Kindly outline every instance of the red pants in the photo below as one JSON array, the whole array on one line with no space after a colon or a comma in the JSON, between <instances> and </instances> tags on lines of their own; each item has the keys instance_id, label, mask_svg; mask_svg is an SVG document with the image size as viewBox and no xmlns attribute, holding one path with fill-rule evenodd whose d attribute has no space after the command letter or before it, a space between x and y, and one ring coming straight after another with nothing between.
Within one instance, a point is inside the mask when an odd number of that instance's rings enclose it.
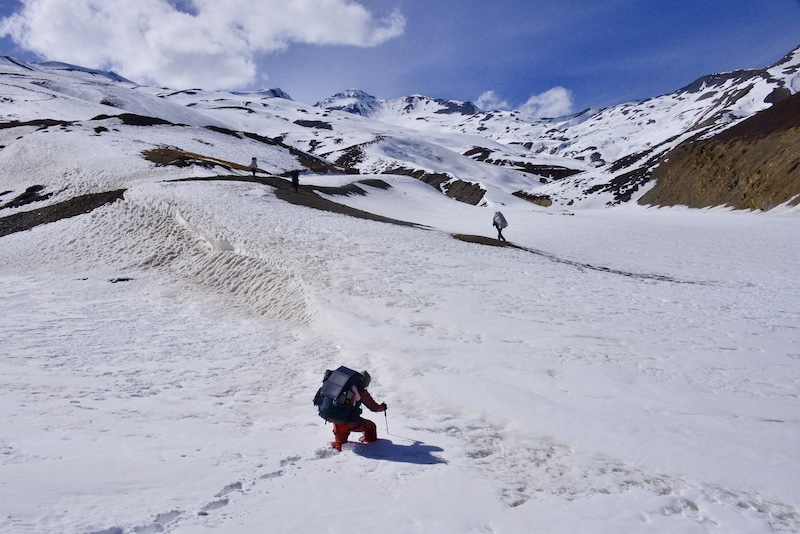
<instances>
[{"instance_id":1,"label":"red pants","mask_svg":"<svg viewBox=\"0 0 800 534\"><path fill-rule=\"evenodd\" d=\"M355 422L342 424L334 424L333 431L335 438L334 447L340 449L342 444L347 442L350 432L363 432L364 434L362 441L366 443L372 442L377 440L377 431L375 423L369 420L361 419Z\"/></svg>"}]
</instances>

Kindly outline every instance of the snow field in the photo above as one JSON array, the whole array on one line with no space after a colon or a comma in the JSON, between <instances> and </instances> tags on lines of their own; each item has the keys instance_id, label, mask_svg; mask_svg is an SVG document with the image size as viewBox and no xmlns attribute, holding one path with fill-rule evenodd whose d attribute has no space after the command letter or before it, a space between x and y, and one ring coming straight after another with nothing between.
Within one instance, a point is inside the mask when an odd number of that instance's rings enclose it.
<instances>
[{"instance_id":1,"label":"snow field","mask_svg":"<svg viewBox=\"0 0 800 534\"><path fill-rule=\"evenodd\" d=\"M795 531L800 523L796 485L798 314L800 289L795 279L797 218L718 212L630 209L551 214L522 202L499 207L511 222L505 236L525 249L488 247L454 240L449 233L492 235L491 208L469 207L451 200L410 179L392 178L389 191L367 187L368 195L333 198L361 209L430 226L429 230L364 221L283 203L265 185L219 182L141 183L129 187L124 200L83 216L3 237L0 290L9 311L0 321L7 354L2 360L2 530L12 532L70 531L81 532L252 532L268 524L277 530L324 531L380 525L383 530L409 532L666 532ZM374 397L389 404L387 435L382 415L370 413L384 442L335 454L326 447L331 435L310 404L324 370L343 364L372 371Z\"/></svg>"},{"instance_id":2,"label":"snow field","mask_svg":"<svg viewBox=\"0 0 800 534\"><path fill-rule=\"evenodd\" d=\"M176 139L175 126L127 126L115 117L104 120L40 129L36 127L1 130L24 135L24 142L15 143L8 139L9 145L0 151L0 165L4 169L4 185L20 192L33 185L46 184L48 192L55 193L53 200L57 201L83 194L105 191L138 183L152 182L155 178L165 180L218 175L222 173L229 175L232 171L219 167L205 169L195 165L185 168L171 166L154 168L154 164L143 158L143 151L164 147L170 147L242 165L249 165L252 156L260 157L259 170L276 175L299 165L286 149L264 144L248 139L237 139L205 128L179 127L181 135ZM8 214L30 208L9 208Z\"/></svg>"}]
</instances>

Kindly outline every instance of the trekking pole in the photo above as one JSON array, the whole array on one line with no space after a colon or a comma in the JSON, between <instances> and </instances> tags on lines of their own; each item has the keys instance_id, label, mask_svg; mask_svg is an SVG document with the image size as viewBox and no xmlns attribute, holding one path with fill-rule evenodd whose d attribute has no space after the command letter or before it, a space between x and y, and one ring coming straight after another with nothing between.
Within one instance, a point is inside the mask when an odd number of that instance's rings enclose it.
<instances>
[{"instance_id":1,"label":"trekking pole","mask_svg":"<svg viewBox=\"0 0 800 534\"><path fill-rule=\"evenodd\" d=\"M388 420L388 416L386 412L386 410L384 410L385 421L386 427L386 431L388 435L389 433Z\"/></svg>"}]
</instances>

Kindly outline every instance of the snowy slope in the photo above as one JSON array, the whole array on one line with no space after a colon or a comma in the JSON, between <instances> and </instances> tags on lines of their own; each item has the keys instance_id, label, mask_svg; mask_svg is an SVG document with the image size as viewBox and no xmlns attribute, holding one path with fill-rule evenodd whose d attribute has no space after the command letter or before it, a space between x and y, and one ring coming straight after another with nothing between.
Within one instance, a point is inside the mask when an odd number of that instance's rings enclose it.
<instances>
[{"instance_id":1,"label":"snowy slope","mask_svg":"<svg viewBox=\"0 0 800 534\"><path fill-rule=\"evenodd\" d=\"M416 175L447 174L444 181L437 179L435 185L445 191L456 181L474 183L487 193L481 202L494 205L505 203L506 194L518 192L546 197L560 206L611 205L639 198L646 190L648 170L660 156L690 137L717 132L768 107L779 95L797 92L800 51L796 50L769 68L706 76L678 91L640 102L627 103L601 110L587 110L570 117L534 120L515 112L493 111L481 112L470 103L415 96L385 101L352 88L312 106L291 101L280 89L249 93L233 93L139 87L114 74L54 63L28 65L8 58L0 60L0 71L7 79L3 120L29 121L34 119L83 120L122 111L161 118L176 124L220 127L281 140L290 146L366 173L403 172Z\"/></svg>"},{"instance_id":2,"label":"snowy slope","mask_svg":"<svg viewBox=\"0 0 800 534\"><path fill-rule=\"evenodd\" d=\"M137 90L134 84L115 74L86 69L56 62L30 64L0 56L0 76L3 80L2 89L3 106L0 110L0 121L16 121L25 122L40 119L63 120L87 120L102 114L111 115L126 112L161 118L171 122L198 126L221 125L216 120L195 111Z\"/></svg>"},{"instance_id":3,"label":"snowy slope","mask_svg":"<svg viewBox=\"0 0 800 534\"><path fill-rule=\"evenodd\" d=\"M588 200L604 205L605 192L586 200L583 209L543 208L510 194L525 187L541 190L577 177L541 183L533 174L464 156L460 149L477 146L522 153L526 146L440 128L418 128L294 102L281 92L229 93L140 87L81 69L18 64L6 59L0 65L0 427L0 533L72 532L97 534L238 532L334 532L374 528L384 532L755 533L800 532L799 398L800 250L800 208L784 206L768 213L646 208L633 204L591 210ZM325 370L340 365L372 372L371 393L390 410L372 415L382 441L366 446L353 442L340 454L330 449L331 429L315 413L311 401ZM361 167L378 171L400 164L482 181L488 192L479 206L454 201L418 179L396 174L338 175L297 148L334 160L362 145ZM87 213L7 233L8 223L83 194L124 189L123 198ZM509 246L499 246L490 220L498 208L507 216ZM305 168L297 194L276 174ZM576 160L589 175L610 165ZM535 161L551 165L566 158L557 152ZM788 64L777 68L795 91ZM246 165L258 156L257 181ZM571 129L590 121L583 116L570 119ZM99 103L112 94L121 107ZM620 107L613 120L627 121Z\"/></svg>"},{"instance_id":4,"label":"snowy slope","mask_svg":"<svg viewBox=\"0 0 800 534\"><path fill-rule=\"evenodd\" d=\"M534 120L514 111L494 111L478 112L462 102L436 100L418 96L384 102L358 91L349 91L318 103L318 107L356 112L390 124L426 131L453 132L483 137L497 143L450 144L449 148L465 153L471 149L473 155L502 166L524 169L526 165L559 166L586 172L568 180L557 180L537 193L551 195L553 199L563 204L585 200L596 203L599 195L601 202L619 203L623 195L585 193L594 186L611 182L615 178L651 161L686 139L699 134L711 135L770 106L782 94L795 94L800 86L800 49L796 49L775 65L766 69L747 70L706 76L675 92L638 102L625 103L601 110L587 110L570 117ZM625 200L636 199L645 191L640 190ZM548 178L546 171L539 173Z\"/></svg>"},{"instance_id":5,"label":"snowy slope","mask_svg":"<svg viewBox=\"0 0 800 534\"><path fill-rule=\"evenodd\" d=\"M798 249L781 245L800 238L798 217L634 208L549 215L521 201L503 208L511 224L505 236L524 249L490 247L454 240L451 232L492 236L490 209L453 202L412 178L390 178L391 188L343 199L354 207L426 225L429 230L365 221L281 201L270 186L241 182L167 182L156 172L150 182L130 183L124 200L91 213L0 238L0 285L5 311L0 317L3 340L0 481L4 497L0 532L254 532L269 524L273 531L319 532L371 525L387 532L793 532L800 528L800 495L797 491L797 329L800 292L795 273ZM390 406L387 419L374 415L383 443L332 453L330 428L315 415L310 401L325 369L342 364L372 371L374 396Z\"/></svg>"},{"instance_id":6,"label":"snowy slope","mask_svg":"<svg viewBox=\"0 0 800 534\"><path fill-rule=\"evenodd\" d=\"M447 173L451 178L478 183L488 192L486 203L503 203L508 194L532 186L530 176L511 169L505 169L480 162L461 154L477 143L486 144L487 140L478 136L457 135L435 131L426 132L388 124L368 117L337 110L325 110L270 95L266 96L256 93L234 93L191 91L163 93L163 97L219 119L234 129L282 139L285 143L344 166L353 167L364 173L395 172L399 169L415 170L420 169L430 173ZM488 142L499 150L504 150L501 145Z\"/></svg>"}]
</instances>

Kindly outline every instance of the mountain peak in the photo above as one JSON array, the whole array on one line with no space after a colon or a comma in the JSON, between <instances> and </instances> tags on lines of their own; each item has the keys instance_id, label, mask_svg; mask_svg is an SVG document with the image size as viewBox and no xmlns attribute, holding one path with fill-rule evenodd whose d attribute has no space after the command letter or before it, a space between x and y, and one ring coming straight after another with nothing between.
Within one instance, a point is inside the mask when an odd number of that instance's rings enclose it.
<instances>
[{"instance_id":1,"label":"mountain peak","mask_svg":"<svg viewBox=\"0 0 800 534\"><path fill-rule=\"evenodd\" d=\"M107 78L115 82L134 84L136 83L123 77L112 71L103 71L74 65L67 63L52 61L48 61L46 62L38 62L35 65L43 69L85 73L95 76L99 76Z\"/></svg>"},{"instance_id":2,"label":"mountain peak","mask_svg":"<svg viewBox=\"0 0 800 534\"><path fill-rule=\"evenodd\" d=\"M418 94L414 94L401 99L403 102L403 113L411 113L418 109L439 108L431 112L438 114L450 114L473 115L482 111L471 102L466 101L437 99Z\"/></svg>"},{"instance_id":3,"label":"mountain peak","mask_svg":"<svg viewBox=\"0 0 800 534\"><path fill-rule=\"evenodd\" d=\"M341 96L350 98L369 99L375 99L375 97L359 89L349 88L337 94L336 96Z\"/></svg>"},{"instance_id":4,"label":"mountain peak","mask_svg":"<svg viewBox=\"0 0 800 534\"><path fill-rule=\"evenodd\" d=\"M415 94L387 101L379 99L361 90L355 89L348 89L315 104L315 107L331 110L337 110L368 117L384 116L388 110L399 114L406 115L421 113L446 114L455 114L469 116L482 112L473 102L454 100L436 99L419 94Z\"/></svg>"},{"instance_id":5,"label":"mountain peak","mask_svg":"<svg viewBox=\"0 0 800 534\"><path fill-rule=\"evenodd\" d=\"M264 98L279 98L287 100L293 100L290 95L289 95L281 89L276 87L277 88L265 89L261 89L255 92L232 92L232 94L239 95L254 95L260 96Z\"/></svg>"},{"instance_id":6,"label":"mountain peak","mask_svg":"<svg viewBox=\"0 0 800 534\"><path fill-rule=\"evenodd\" d=\"M790 52L779 61L770 68L780 67L785 68L789 67L793 67L796 69L800 68L800 45Z\"/></svg>"},{"instance_id":7,"label":"mountain peak","mask_svg":"<svg viewBox=\"0 0 800 534\"><path fill-rule=\"evenodd\" d=\"M380 113L385 106L385 102L361 90L355 89L346 89L346 90L336 94L315 104L315 106L326 110L337 110L367 117L371 117Z\"/></svg>"}]
</instances>

